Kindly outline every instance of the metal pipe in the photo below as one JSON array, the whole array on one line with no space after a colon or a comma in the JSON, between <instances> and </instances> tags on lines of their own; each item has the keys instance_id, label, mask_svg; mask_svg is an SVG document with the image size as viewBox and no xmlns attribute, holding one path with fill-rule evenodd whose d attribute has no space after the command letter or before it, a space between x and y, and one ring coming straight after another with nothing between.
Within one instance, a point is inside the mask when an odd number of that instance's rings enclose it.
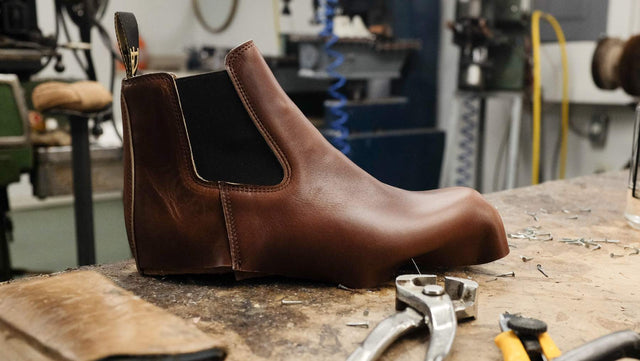
<instances>
[{"instance_id":1,"label":"metal pipe","mask_svg":"<svg viewBox=\"0 0 640 361\"><path fill-rule=\"evenodd\" d=\"M511 122L509 138L508 159L506 174L506 188L509 189L515 188L516 184L517 165L517 161L519 145L519 139L521 122L522 104L522 97L520 93L513 96L511 111Z\"/></svg>"},{"instance_id":2,"label":"metal pipe","mask_svg":"<svg viewBox=\"0 0 640 361\"><path fill-rule=\"evenodd\" d=\"M75 116L70 116L69 119L71 127L72 146L73 182L75 222L78 266L95 264L95 252L94 229L91 173L91 163L89 142L88 121L87 117Z\"/></svg>"}]
</instances>

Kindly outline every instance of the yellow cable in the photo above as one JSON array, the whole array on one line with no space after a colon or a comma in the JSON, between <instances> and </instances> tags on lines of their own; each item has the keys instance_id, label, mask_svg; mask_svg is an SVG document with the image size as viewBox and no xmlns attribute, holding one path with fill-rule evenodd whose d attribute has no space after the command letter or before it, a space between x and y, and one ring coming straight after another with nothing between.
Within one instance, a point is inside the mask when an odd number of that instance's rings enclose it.
<instances>
[{"instance_id":1,"label":"yellow cable","mask_svg":"<svg viewBox=\"0 0 640 361\"><path fill-rule=\"evenodd\" d=\"M272 0L272 4L274 20L274 25L276 40L277 48L277 53L282 56L287 55L284 52L282 41L281 26L280 21L281 23L279 4L279 0Z\"/></svg>"},{"instance_id":2,"label":"yellow cable","mask_svg":"<svg viewBox=\"0 0 640 361\"><path fill-rule=\"evenodd\" d=\"M550 23L554 30L560 46L563 72L562 81L561 139L561 144L559 168L559 176L562 180L566 174L567 147L569 124L568 78L568 63L566 51L566 41L562 29L557 21L552 15L544 13L540 11L534 11L532 15L532 28L531 32L533 53L533 123L532 156L532 184L539 184L540 146L541 118L541 83L540 60L540 40L539 21L541 16Z\"/></svg>"}]
</instances>

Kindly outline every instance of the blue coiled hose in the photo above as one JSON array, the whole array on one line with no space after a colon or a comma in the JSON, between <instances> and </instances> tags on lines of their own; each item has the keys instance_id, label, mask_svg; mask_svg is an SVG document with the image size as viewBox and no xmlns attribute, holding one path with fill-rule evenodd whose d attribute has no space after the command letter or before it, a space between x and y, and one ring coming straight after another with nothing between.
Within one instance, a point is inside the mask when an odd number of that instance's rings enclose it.
<instances>
[{"instance_id":1,"label":"blue coiled hose","mask_svg":"<svg viewBox=\"0 0 640 361\"><path fill-rule=\"evenodd\" d=\"M459 134L460 138L458 142L459 149L459 153L457 157L458 165L456 168L456 175L455 184L458 186L473 186L473 173L475 158L475 152L476 132L478 112L478 97L474 95L468 95L463 98L462 103L462 107L461 126Z\"/></svg>"},{"instance_id":2,"label":"blue coiled hose","mask_svg":"<svg viewBox=\"0 0 640 361\"><path fill-rule=\"evenodd\" d=\"M329 126L331 135L329 139L332 144L344 154L349 154L351 149L347 139L349 131L345 125L349 117L347 113L343 109L347 101L347 97L338 90L346 84L346 78L336 70L344 62L344 56L331 47L338 41L338 36L335 35L333 29L333 18L335 14L335 9L338 4L338 0L326 0L325 7L324 28L319 35L326 38L324 49L329 58L334 60L327 66L326 70L329 76L337 80L328 88L328 93L332 98L337 100L337 104L330 106L329 109L331 116L328 126Z\"/></svg>"}]
</instances>

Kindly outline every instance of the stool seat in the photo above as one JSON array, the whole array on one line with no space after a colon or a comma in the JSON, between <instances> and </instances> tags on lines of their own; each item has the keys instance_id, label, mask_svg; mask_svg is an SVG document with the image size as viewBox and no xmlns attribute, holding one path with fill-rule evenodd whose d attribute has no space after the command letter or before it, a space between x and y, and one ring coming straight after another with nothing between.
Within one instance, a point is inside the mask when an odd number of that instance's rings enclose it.
<instances>
[{"instance_id":1,"label":"stool seat","mask_svg":"<svg viewBox=\"0 0 640 361\"><path fill-rule=\"evenodd\" d=\"M51 81L40 84L33 89L32 95L32 99L35 109L42 112L54 109L62 111L63 110L73 111L83 113L93 113L101 111L110 106L112 99L111 93L101 84L95 81L80 81L69 83Z\"/></svg>"}]
</instances>

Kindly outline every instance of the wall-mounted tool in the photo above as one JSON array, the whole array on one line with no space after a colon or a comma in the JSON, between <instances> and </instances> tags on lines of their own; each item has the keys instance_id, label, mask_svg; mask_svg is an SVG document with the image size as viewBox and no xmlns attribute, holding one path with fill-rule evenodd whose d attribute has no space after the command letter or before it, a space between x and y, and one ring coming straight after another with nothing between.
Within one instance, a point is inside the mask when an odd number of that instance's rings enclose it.
<instances>
[{"instance_id":1,"label":"wall-mounted tool","mask_svg":"<svg viewBox=\"0 0 640 361\"><path fill-rule=\"evenodd\" d=\"M636 35L625 41L619 38L604 37L599 40L593 55L591 66L592 76L594 82L598 88L605 90L613 90L621 87L627 93L633 96L640 96L640 35Z\"/></svg>"},{"instance_id":2,"label":"wall-mounted tool","mask_svg":"<svg viewBox=\"0 0 640 361\"><path fill-rule=\"evenodd\" d=\"M444 287L437 284L437 277L433 275L402 275L396 278L396 307L399 312L380 322L357 350L349 357L347 361L371 361L377 359L396 339L410 331L427 325L430 335L429 348L427 352L426 361L444 360L451 349L456 334L457 320L474 319L477 313L477 305L476 296L478 284L471 280L453 277L445 277Z\"/></svg>"},{"instance_id":3,"label":"wall-mounted tool","mask_svg":"<svg viewBox=\"0 0 640 361\"><path fill-rule=\"evenodd\" d=\"M513 314L505 313L500 316L499 324L502 331L494 340L502 352L505 361L534 361L538 360L551 361L614 361L626 357L640 359L640 334L630 330L614 332L596 339L563 354L553 341L547 331L547 325L544 321Z\"/></svg>"}]
</instances>

